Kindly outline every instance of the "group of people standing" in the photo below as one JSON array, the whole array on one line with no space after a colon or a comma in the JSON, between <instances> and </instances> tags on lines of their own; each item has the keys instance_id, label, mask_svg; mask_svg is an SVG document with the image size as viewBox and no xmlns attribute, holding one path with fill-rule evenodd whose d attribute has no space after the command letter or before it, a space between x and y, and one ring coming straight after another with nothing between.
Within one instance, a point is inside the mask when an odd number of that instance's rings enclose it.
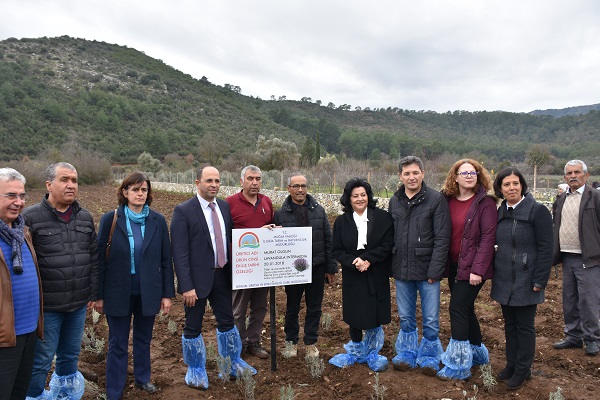
<instances>
[{"instance_id":1,"label":"group of people standing","mask_svg":"<svg viewBox=\"0 0 600 400\"><path fill-rule=\"evenodd\" d=\"M554 344L554 349L581 348L585 344L587 356L598 355L600 298L597 288L600 283L600 194L586 184L589 173L583 160L570 160L565 167L566 194L557 199L553 220L548 208L534 199L522 174L515 168L502 169L493 181L488 171L474 159L458 160L450 169L440 193L428 187L424 182L425 168L419 157L409 156L399 160L400 187L390 200L388 213L377 208L370 185L363 178L348 181L341 199L345 214L337 218L333 231L333 255L342 266L343 316L349 327L351 340L344 346L346 352L334 356L329 362L343 368L356 362L367 363L375 372L386 368L389 360L378 354L383 344L381 325L390 322L390 288L386 278L390 275L394 278L400 327L395 343L396 356L391 360L396 370L407 370L419 367L424 373L446 379L469 379L472 366L489 364L489 356L475 311L475 301L486 280L492 280L491 297L501 305L505 325L506 365L497 375L498 381L505 381L508 389L517 389L530 378L535 352L535 319L537 305L544 302L544 291L553 265L563 264L563 306L566 338ZM450 307L451 337L445 351L439 339L440 281L446 276L451 294ZM420 338L416 321L417 294L420 296L423 326Z\"/></svg>"},{"instance_id":2,"label":"group of people standing","mask_svg":"<svg viewBox=\"0 0 600 400\"><path fill-rule=\"evenodd\" d=\"M563 305L566 337L553 346L558 349L586 347L586 355L598 355L600 295L600 193L586 185L589 174L584 162L572 159L565 167L566 193L555 202L554 223L548 209L533 198L521 173L512 167L501 170L494 180L477 160L461 159L451 167L440 193L424 184L425 167L419 157L409 156L399 160L400 187L390 200L388 212L377 207L372 188L364 178L354 178L347 182L340 200L344 210L331 229L325 210L308 192L307 177L295 173L286 181L289 194L277 212L269 198L260 193L262 181L260 168L249 164L240 174L241 192L219 200L220 172L210 165L197 170L195 196L175 207L169 230L165 217L150 208L154 196L149 178L141 172L130 173L117 189L118 207L102 215L97 237L92 215L77 203L77 170L64 161L47 167L46 194L41 202L26 209L25 177L12 168L0 168L0 382L0 399L81 399L85 382L77 367L87 308L106 314L109 330L106 382L108 400L121 398L127 381L129 331L133 321L133 352L135 387L152 394L159 390L150 381L150 346L155 315L170 312L175 292L173 266L186 313L181 346L187 370L185 384L207 390L206 349L202 333L205 308L209 301L216 319L218 354L231 360L230 375L238 378L244 370L257 371L241 358L245 354L267 359L268 351L261 346L261 331L267 308L267 288L232 290L232 228L312 227L312 282L286 286L285 357L297 357L300 334L299 314L303 296L306 306L303 342L307 356L318 357L317 341L325 283L334 284L339 262L342 271L343 319L349 326L350 341L328 361L339 368L362 362L375 371L385 370L389 360L380 354L385 338L382 326L391 322L390 276L394 279L400 326L392 362L396 370L418 369L444 379L469 379L472 366L490 363L475 310L475 301L486 280L492 280L491 297L501 305L506 334L506 364L497 377L513 390L530 378L535 351L535 316L538 303L542 303L552 264L563 264ZM440 281L447 276L451 294L450 307L451 337L445 351L439 338ZM417 296L421 299L422 335L416 324ZM54 359L54 370L47 390L46 380Z\"/></svg>"}]
</instances>

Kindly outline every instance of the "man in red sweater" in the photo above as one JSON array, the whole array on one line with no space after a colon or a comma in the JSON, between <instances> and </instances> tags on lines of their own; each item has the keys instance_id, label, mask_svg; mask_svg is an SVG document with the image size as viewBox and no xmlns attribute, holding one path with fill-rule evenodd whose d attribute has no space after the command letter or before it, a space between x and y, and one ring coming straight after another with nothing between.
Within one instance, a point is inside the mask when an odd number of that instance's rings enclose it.
<instances>
[{"instance_id":1,"label":"man in red sweater","mask_svg":"<svg viewBox=\"0 0 600 400\"><path fill-rule=\"evenodd\" d=\"M261 171L257 166L249 165L242 169L240 182L243 190L225 199L230 206L232 216L235 229L252 228L259 228L272 223L273 218L273 209L271 199L259 193L262 182ZM232 300L234 319L247 353L263 359L268 358L268 353L261 345L261 334L263 322L267 311L267 299L269 287L255 288L234 290ZM246 323L246 316L249 305L250 307L247 326Z\"/></svg>"}]
</instances>

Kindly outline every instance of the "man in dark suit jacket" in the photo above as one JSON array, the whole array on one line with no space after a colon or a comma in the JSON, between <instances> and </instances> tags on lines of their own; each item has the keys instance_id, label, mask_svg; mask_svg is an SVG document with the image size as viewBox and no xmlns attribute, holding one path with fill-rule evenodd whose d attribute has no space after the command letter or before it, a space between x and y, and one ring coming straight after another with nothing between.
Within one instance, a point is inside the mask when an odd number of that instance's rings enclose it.
<instances>
[{"instance_id":1,"label":"man in dark suit jacket","mask_svg":"<svg viewBox=\"0 0 600 400\"><path fill-rule=\"evenodd\" d=\"M230 250L232 227L232 220L228 203L216 198L220 188L220 175L216 168L208 166L198 169L196 182L197 195L177 206L174 210L171 226L172 252L173 260L178 280L178 292L182 294L185 311L185 324L182 340L184 362L189 366L184 380L190 386L208 389L208 379L205 368L206 358L206 351L201 332L206 303L210 301L217 324L218 353L224 358L229 356L232 362L230 376L239 377L244 369L249 368L254 375L257 371L240 358L242 346L240 335L234 324L232 308L231 262Z\"/></svg>"}]
</instances>

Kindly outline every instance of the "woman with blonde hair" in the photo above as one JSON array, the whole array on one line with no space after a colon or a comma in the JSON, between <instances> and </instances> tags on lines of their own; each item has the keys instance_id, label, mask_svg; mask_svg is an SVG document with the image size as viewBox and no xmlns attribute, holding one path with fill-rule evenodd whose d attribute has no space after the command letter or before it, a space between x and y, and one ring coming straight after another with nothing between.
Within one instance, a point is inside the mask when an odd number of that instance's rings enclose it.
<instances>
[{"instance_id":1,"label":"woman with blonde hair","mask_svg":"<svg viewBox=\"0 0 600 400\"><path fill-rule=\"evenodd\" d=\"M452 232L446 271L451 294L450 306L451 336L450 342L441 359L445 367L438 372L438 377L445 379L467 379L471 376L470 367L489 363L488 349L483 345L480 327L474 308L474 304L479 292L486 280L492 278L495 239L497 222L497 211L495 198L487 193L493 188L489 173L478 161L471 159L461 159L451 167L441 191L447 198L451 216Z\"/></svg>"}]
</instances>

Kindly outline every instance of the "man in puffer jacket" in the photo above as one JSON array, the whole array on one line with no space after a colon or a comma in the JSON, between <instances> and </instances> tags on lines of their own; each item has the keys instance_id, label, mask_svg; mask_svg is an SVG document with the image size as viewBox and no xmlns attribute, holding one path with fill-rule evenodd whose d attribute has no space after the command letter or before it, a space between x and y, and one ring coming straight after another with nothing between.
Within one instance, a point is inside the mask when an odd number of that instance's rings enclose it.
<instances>
[{"instance_id":1,"label":"man in puffer jacket","mask_svg":"<svg viewBox=\"0 0 600 400\"><path fill-rule=\"evenodd\" d=\"M419 366L425 374L435 376L439 368L440 358L443 351L439 337L440 282L445 269L451 234L451 222L447 201L440 193L430 188L423 182L424 168L421 160L414 156L407 156L399 161L399 175L402 185L390 200L389 211L394 220L394 242L392 266L392 274L395 279L396 297L400 319L400 329L395 346L397 354L392 360L395 369L406 370ZM423 324L423 336L420 345L416 323L416 311L417 291L420 295Z\"/></svg>"},{"instance_id":2,"label":"man in puffer jacket","mask_svg":"<svg viewBox=\"0 0 600 400\"><path fill-rule=\"evenodd\" d=\"M318 337L318 329L322 312L322 305L325 279L330 285L334 282L335 274L338 270L337 263L332 256L332 231L325 210L313 197L307 194L307 178L300 174L294 174L288 180L288 190L290 194L284 202L281 208L275 212L274 223L279 226L288 227L312 227L312 282L308 284L290 285L285 287L287 302L284 329L287 343L284 353L285 357L297 357L297 343L299 339L299 314L302 297L304 293L306 306L306 313L304 331L304 343L306 347L306 355L317 358L319 354L316 344Z\"/></svg>"},{"instance_id":3,"label":"man in puffer jacket","mask_svg":"<svg viewBox=\"0 0 600 400\"><path fill-rule=\"evenodd\" d=\"M78 370L78 361L83 333L87 308L92 307L96 299L98 284L98 259L96 234L92 215L75 201L78 191L77 171L71 164L60 162L48 166L46 185L48 192L41 202L24 210L22 214L33 236L33 244L37 255L43 290L44 312L44 340L37 340L32 377L28 392L28 398L45 399L59 399L79 400L84 394L84 378ZM47 376L56 353L55 369L49 384L51 390L44 390Z\"/></svg>"}]
</instances>

